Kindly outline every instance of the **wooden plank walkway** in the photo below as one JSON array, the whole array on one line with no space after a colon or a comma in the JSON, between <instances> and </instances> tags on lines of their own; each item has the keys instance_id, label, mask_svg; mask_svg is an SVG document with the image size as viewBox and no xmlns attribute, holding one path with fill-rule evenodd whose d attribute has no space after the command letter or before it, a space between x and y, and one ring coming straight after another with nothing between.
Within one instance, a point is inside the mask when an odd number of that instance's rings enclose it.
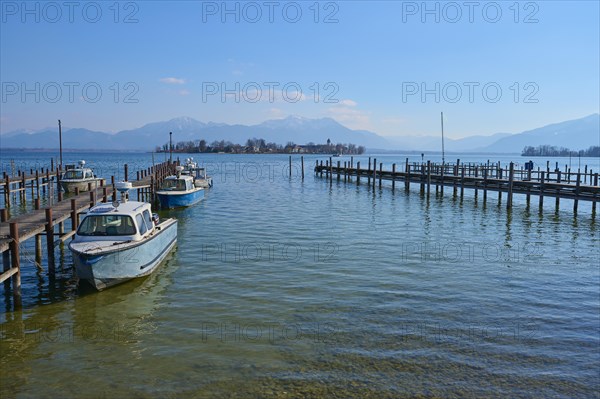
<instances>
[{"instance_id":1,"label":"wooden plank walkway","mask_svg":"<svg viewBox=\"0 0 600 399\"><path fill-rule=\"evenodd\" d=\"M446 164L442 165L430 163L414 164L405 163L405 171L396 171L396 164L392 164L392 170L383 170L381 162L378 166L375 158L372 167L370 159L368 169L360 169L360 161L354 166L353 162L344 162L343 167L339 160L335 166L331 159L317 162L314 170L316 174L327 178L347 181L354 178L359 185L361 179L366 179L368 184L374 187L377 183L381 186L382 180L391 181L394 189L396 182L404 182L407 189L413 184L418 184L422 190L431 191L431 185L442 191L444 187L452 187L455 193L459 188L462 194L465 189L475 190L476 194L480 189L486 195L488 191L503 193L508 193L507 208L511 207L513 194L523 194L527 196L528 204L532 195L539 197L541 207L544 197L557 198L557 204L561 198L574 200L574 211L577 212L578 201L587 201L592 202L592 210L595 214L596 203L600 201L600 187L598 183L598 173L593 174L591 170L584 178L583 172L569 173L567 182L561 181L561 173L564 178L566 173L556 170L552 173L555 181L548 181L548 171L516 171L512 163L507 171L497 167L483 164L474 167L470 165L461 165L459 161L455 164ZM582 180L591 182L583 185Z\"/></svg>"}]
</instances>

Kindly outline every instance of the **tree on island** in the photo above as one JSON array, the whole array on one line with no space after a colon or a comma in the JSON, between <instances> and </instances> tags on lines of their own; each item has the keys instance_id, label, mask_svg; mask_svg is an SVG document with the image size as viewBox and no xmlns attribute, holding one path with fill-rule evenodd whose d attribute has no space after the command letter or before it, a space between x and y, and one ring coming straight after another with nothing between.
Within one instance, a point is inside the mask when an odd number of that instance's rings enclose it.
<instances>
[{"instance_id":1,"label":"tree on island","mask_svg":"<svg viewBox=\"0 0 600 399\"><path fill-rule=\"evenodd\" d=\"M334 149L337 153L350 154L363 154L366 150L364 146L358 146L351 143L346 144L338 143L333 147L329 138L327 144L317 144L310 142L305 145L299 145L291 141L287 142L285 146L280 145L272 142L267 142L263 139L252 138L247 140L244 146L223 140L220 141L216 140L208 145L204 139L189 141L182 141L174 144L173 151L177 153L228 153L241 154L264 153L285 153L316 154L330 154ZM156 147L156 152L168 152L169 144L168 143Z\"/></svg>"},{"instance_id":2,"label":"tree on island","mask_svg":"<svg viewBox=\"0 0 600 399\"><path fill-rule=\"evenodd\" d=\"M530 146L524 147L521 156L537 156L560 157L574 156L591 157L600 157L600 146L591 146L586 150L573 151L567 148L563 147L559 147L548 145L540 145L536 147Z\"/></svg>"}]
</instances>

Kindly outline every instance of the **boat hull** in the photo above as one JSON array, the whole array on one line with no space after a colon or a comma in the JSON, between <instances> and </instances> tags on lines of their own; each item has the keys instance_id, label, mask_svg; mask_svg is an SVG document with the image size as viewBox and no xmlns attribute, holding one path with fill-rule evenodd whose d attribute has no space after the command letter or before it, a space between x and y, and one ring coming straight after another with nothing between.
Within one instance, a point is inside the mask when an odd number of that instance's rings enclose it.
<instances>
[{"instance_id":1,"label":"boat hull","mask_svg":"<svg viewBox=\"0 0 600 399\"><path fill-rule=\"evenodd\" d=\"M96 189L96 188L100 187L100 179L94 179L92 180L69 181L61 180L60 184L62 188L66 193L70 193L75 192L75 189L78 188L80 192L88 191L88 183L92 183L92 189Z\"/></svg>"},{"instance_id":2,"label":"boat hull","mask_svg":"<svg viewBox=\"0 0 600 399\"><path fill-rule=\"evenodd\" d=\"M195 204L204 198L204 188L197 188L189 192L179 193L171 191L156 192L160 202L161 208L165 209L190 206Z\"/></svg>"},{"instance_id":3,"label":"boat hull","mask_svg":"<svg viewBox=\"0 0 600 399\"><path fill-rule=\"evenodd\" d=\"M72 242L69 247L73 255L76 272L79 278L87 281L99 291L130 280L151 274L165 258L177 243L177 222L174 218L163 222L160 229L149 238L139 243L120 248L103 251L93 251L85 252L82 248L92 249L95 242L88 242L83 247L80 243L75 249Z\"/></svg>"}]
</instances>

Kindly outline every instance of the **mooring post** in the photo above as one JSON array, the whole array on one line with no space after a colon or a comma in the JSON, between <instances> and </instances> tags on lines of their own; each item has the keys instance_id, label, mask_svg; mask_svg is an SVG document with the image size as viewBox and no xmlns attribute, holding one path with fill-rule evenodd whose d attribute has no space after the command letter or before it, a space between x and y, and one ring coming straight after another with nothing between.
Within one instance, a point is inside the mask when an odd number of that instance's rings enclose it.
<instances>
[{"instance_id":1,"label":"mooring post","mask_svg":"<svg viewBox=\"0 0 600 399\"><path fill-rule=\"evenodd\" d=\"M37 234L35 237L35 259L36 265L39 269L40 268L42 256L42 239L41 234ZM39 211L40 207L40 199L39 197L35 199L34 204L34 209Z\"/></svg>"},{"instance_id":2,"label":"mooring post","mask_svg":"<svg viewBox=\"0 0 600 399\"><path fill-rule=\"evenodd\" d=\"M48 207L49 208L45 208L46 224L46 238L48 257L48 266L49 272L53 274L55 271L55 267L54 263L55 259L54 254L54 228L52 214L52 208Z\"/></svg>"},{"instance_id":3,"label":"mooring post","mask_svg":"<svg viewBox=\"0 0 600 399\"><path fill-rule=\"evenodd\" d=\"M424 194L425 188L425 172L424 163L422 162L419 167L420 167L420 194Z\"/></svg>"},{"instance_id":4,"label":"mooring post","mask_svg":"<svg viewBox=\"0 0 600 399\"><path fill-rule=\"evenodd\" d=\"M441 165L441 170L440 177L441 175L440 184L440 194L443 195L444 191L444 181L445 169L445 165L443 162Z\"/></svg>"},{"instance_id":5,"label":"mooring post","mask_svg":"<svg viewBox=\"0 0 600 399\"><path fill-rule=\"evenodd\" d=\"M305 176L304 167L304 158L305 157L301 156L301 177L303 181L304 179L304 174Z\"/></svg>"},{"instance_id":6,"label":"mooring post","mask_svg":"<svg viewBox=\"0 0 600 399\"><path fill-rule=\"evenodd\" d=\"M592 200L592 218L594 218L596 214L596 202L598 202L594 200L593 202ZM594 186L598 187L598 173L595 173L594 178ZM590 170L590 184L592 181L592 170Z\"/></svg>"},{"instance_id":7,"label":"mooring post","mask_svg":"<svg viewBox=\"0 0 600 399\"><path fill-rule=\"evenodd\" d=\"M356 173L356 180L358 186L360 183L360 161L357 162Z\"/></svg>"},{"instance_id":8,"label":"mooring post","mask_svg":"<svg viewBox=\"0 0 600 399\"><path fill-rule=\"evenodd\" d=\"M560 197L560 188L557 188L556 191L556 196L555 211L557 212L559 211ZM561 172L558 168L558 162L556 163L557 179L557 183L561 183Z\"/></svg>"},{"instance_id":9,"label":"mooring post","mask_svg":"<svg viewBox=\"0 0 600 399\"><path fill-rule=\"evenodd\" d=\"M124 181L128 181L128 164L124 164Z\"/></svg>"},{"instance_id":10,"label":"mooring post","mask_svg":"<svg viewBox=\"0 0 600 399\"><path fill-rule=\"evenodd\" d=\"M577 172L576 178L577 178L576 184L575 195L574 204L574 208L573 210L574 214L577 214L578 206L578 201L580 189L580 180L581 176L580 172Z\"/></svg>"},{"instance_id":11,"label":"mooring post","mask_svg":"<svg viewBox=\"0 0 600 399\"><path fill-rule=\"evenodd\" d=\"M466 170L464 163L461 169L461 184L460 195L461 199L463 198L464 194L465 173Z\"/></svg>"},{"instance_id":12,"label":"mooring post","mask_svg":"<svg viewBox=\"0 0 600 399\"><path fill-rule=\"evenodd\" d=\"M8 210L6 208L2 208L1 210L0 208L0 222L6 222L8 219Z\"/></svg>"},{"instance_id":13,"label":"mooring post","mask_svg":"<svg viewBox=\"0 0 600 399\"><path fill-rule=\"evenodd\" d=\"M17 270L12 276L12 281L13 297L15 308L21 308L21 284L20 267L19 238L18 223L14 222L10 222L9 227L9 232L11 240L9 247L10 247L11 257L11 264L12 268L16 268Z\"/></svg>"},{"instance_id":14,"label":"mooring post","mask_svg":"<svg viewBox=\"0 0 600 399\"><path fill-rule=\"evenodd\" d=\"M543 207L544 187L545 172L541 170L540 177L539 196L539 211L542 212Z\"/></svg>"},{"instance_id":15,"label":"mooring post","mask_svg":"<svg viewBox=\"0 0 600 399\"><path fill-rule=\"evenodd\" d=\"M5 177L5 188L4 192L5 196L5 205L8 207L10 207L10 178L8 174L6 174Z\"/></svg>"},{"instance_id":16,"label":"mooring post","mask_svg":"<svg viewBox=\"0 0 600 399\"><path fill-rule=\"evenodd\" d=\"M375 188L376 184L377 160L376 158L373 158L373 175L372 173L373 181L373 188Z\"/></svg>"},{"instance_id":17,"label":"mooring post","mask_svg":"<svg viewBox=\"0 0 600 399\"><path fill-rule=\"evenodd\" d=\"M484 167L483 172L483 203L485 204L487 200L487 183L488 169Z\"/></svg>"},{"instance_id":18,"label":"mooring post","mask_svg":"<svg viewBox=\"0 0 600 399\"><path fill-rule=\"evenodd\" d=\"M478 179L477 179L479 176L479 167L477 166L475 166L474 171L474 178L475 176L474 185L474 189L475 187L474 193L474 197L477 198L478 196L478 188L477 190L478 184Z\"/></svg>"},{"instance_id":19,"label":"mooring post","mask_svg":"<svg viewBox=\"0 0 600 399\"><path fill-rule=\"evenodd\" d=\"M368 181L367 181L369 188L371 184L371 157L369 157L368 162L368 166L367 173Z\"/></svg>"},{"instance_id":20,"label":"mooring post","mask_svg":"<svg viewBox=\"0 0 600 399\"><path fill-rule=\"evenodd\" d=\"M340 181L340 162L338 159L337 164L337 181Z\"/></svg>"},{"instance_id":21,"label":"mooring post","mask_svg":"<svg viewBox=\"0 0 600 399\"><path fill-rule=\"evenodd\" d=\"M74 190L75 196L79 196L80 192L79 187L75 187Z\"/></svg>"},{"instance_id":22,"label":"mooring post","mask_svg":"<svg viewBox=\"0 0 600 399\"><path fill-rule=\"evenodd\" d=\"M427 194L428 198L430 194L431 176L431 162L429 159L427 162Z\"/></svg>"},{"instance_id":23,"label":"mooring post","mask_svg":"<svg viewBox=\"0 0 600 399\"><path fill-rule=\"evenodd\" d=\"M410 190L411 169L411 168L410 164L406 163L405 176L405 190L408 191Z\"/></svg>"},{"instance_id":24,"label":"mooring post","mask_svg":"<svg viewBox=\"0 0 600 399\"><path fill-rule=\"evenodd\" d=\"M330 185L332 185L333 179L333 166L332 157L330 157L329 160L329 173Z\"/></svg>"},{"instance_id":25,"label":"mooring post","mask_svg":"<svg viewBox=\"0 0 600 399\"><path fill-rule=\"evenodd\" d=\"M393 192L395 188L396 172L396 165L394 162L392 165L392 190Z\"/></svg>"},{"instance_id":26,"label":"mooring post","mask_svg":"<svg viewBox=\"0 0 600 399\"><path fill-rule=\"evenodd\" d=\"M35 172L36 191L36 193L39 198L40 192L40 187L39 176L39 172L37 169Z\"/></svg>"},{"instance_id":27,"label":"mooring post","mask_svg":"<svg viewBox=\"0 0 600 399\"><path fill-rule=\"evenodd\" d=\"M26 186L25 173L24 171L21 175L21 187L22 189L20 193L21 195L21 200L22 202L26 202Z\"/></svg>"},{"instance_id":28,"label":"mooring post","mask_svg":"<svg viewBox=\"0 0 600 399\"><path fill-rule=\"evenodd\" d=\"M457 159L457 161L453 171L454 178L453 183L453 196L456 197L457 193L457 182L459 167L460 163L460 159Z\"/></svg>"},{"instance_id":29,"label":"mooring post","mask_svg":"<svg viewBox=\"0 0 600 399\"><path fill-rule=\"evenodd\" d=\"M50 173L48 169L46 169L46 176L45 183L42 188L42 191L45 196L46 193L46 186L50 185Z\"/></svg>"},{"instance_id":30,"label":"mooring post","mask_svg":"<svg viewBox=\"0 0 600 399\"><path fill-rule=\"evenodd\" d=\"M348 161L344 161L344 182L347 182L348 180Z\"/></svg>"},{"instance_id":31,"label":"mooring post","mask_svg":"<svg viewBox=\"0 0 600 399\"><path fill-rule=\"evenodd\" d=\"M513 189L514 173L514 163L510 161L509 172L508 195L507 202L507 209L510 209L512 206Z\"/></svg>"},{"instance_id":32,"label":"mooring post","mask_svg":"<svg viewBox=\"0 0 600 399\"><path fill-rule=\"evenodd\" d=\"M75 231L77 229L78 225L78 218L76 200L75 198L71 199L71 231Z\"/></svg>"},{"instance_id":33,"label":"mooring post","mask_svg":"<svg viewBox=\"0 0 600 399\"><path fill-rule=\"evenodd\" d=\"M289 159L289 176L291 179L292 175L292 157L290 154Z\"/></svg>"},{"instance_id":34,"label":"mooring post","mask_svg":"<svg viewBox=\"0 0 600 399\"><path fill-rule=\"evenodd\" d=\"M96 192L94 191L90 191L89 194L90 204L90 208L91 208L95 205L96 199L96 195L95 197Z\"/></svg>"}]
</instances>

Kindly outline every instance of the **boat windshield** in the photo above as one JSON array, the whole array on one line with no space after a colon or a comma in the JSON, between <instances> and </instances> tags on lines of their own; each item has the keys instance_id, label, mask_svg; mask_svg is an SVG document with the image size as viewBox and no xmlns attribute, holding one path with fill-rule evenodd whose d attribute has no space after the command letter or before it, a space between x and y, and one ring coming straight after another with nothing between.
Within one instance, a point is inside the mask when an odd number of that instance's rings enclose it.
<instances>
[{"instance_id":1,"label":"boat windshield","mask_svg":"<svg viewBox=\"0 0 600 399\"><path fill-rule=\"evenodd\" d=\"M112 236L135 235L136 231L132 218L126 215L89 215L84 219L79 228L77 234L83 236Z\"/></svg>"},{"instance_id":2,"label":"boat windshield","mask_svg":"<svg viewBox=\"0 0 600 399\"><path fill-rule=\"evenodd\" d=\"M63 175L63 179L83 179L83 171L79 170L70 170L72 171L68 171Z\"/></svg>"},{"instance_id":3,"label":"boat windshield","mask_svg":"<svg viewBox=\"0 0 600 399\"><path fill-rule=\"evenodd\" d=\"M162 188L163 190L176 191L185 191L186 187L185 180L181 179L168 179L163 182Z\"/></svg>"}]
</instances>

